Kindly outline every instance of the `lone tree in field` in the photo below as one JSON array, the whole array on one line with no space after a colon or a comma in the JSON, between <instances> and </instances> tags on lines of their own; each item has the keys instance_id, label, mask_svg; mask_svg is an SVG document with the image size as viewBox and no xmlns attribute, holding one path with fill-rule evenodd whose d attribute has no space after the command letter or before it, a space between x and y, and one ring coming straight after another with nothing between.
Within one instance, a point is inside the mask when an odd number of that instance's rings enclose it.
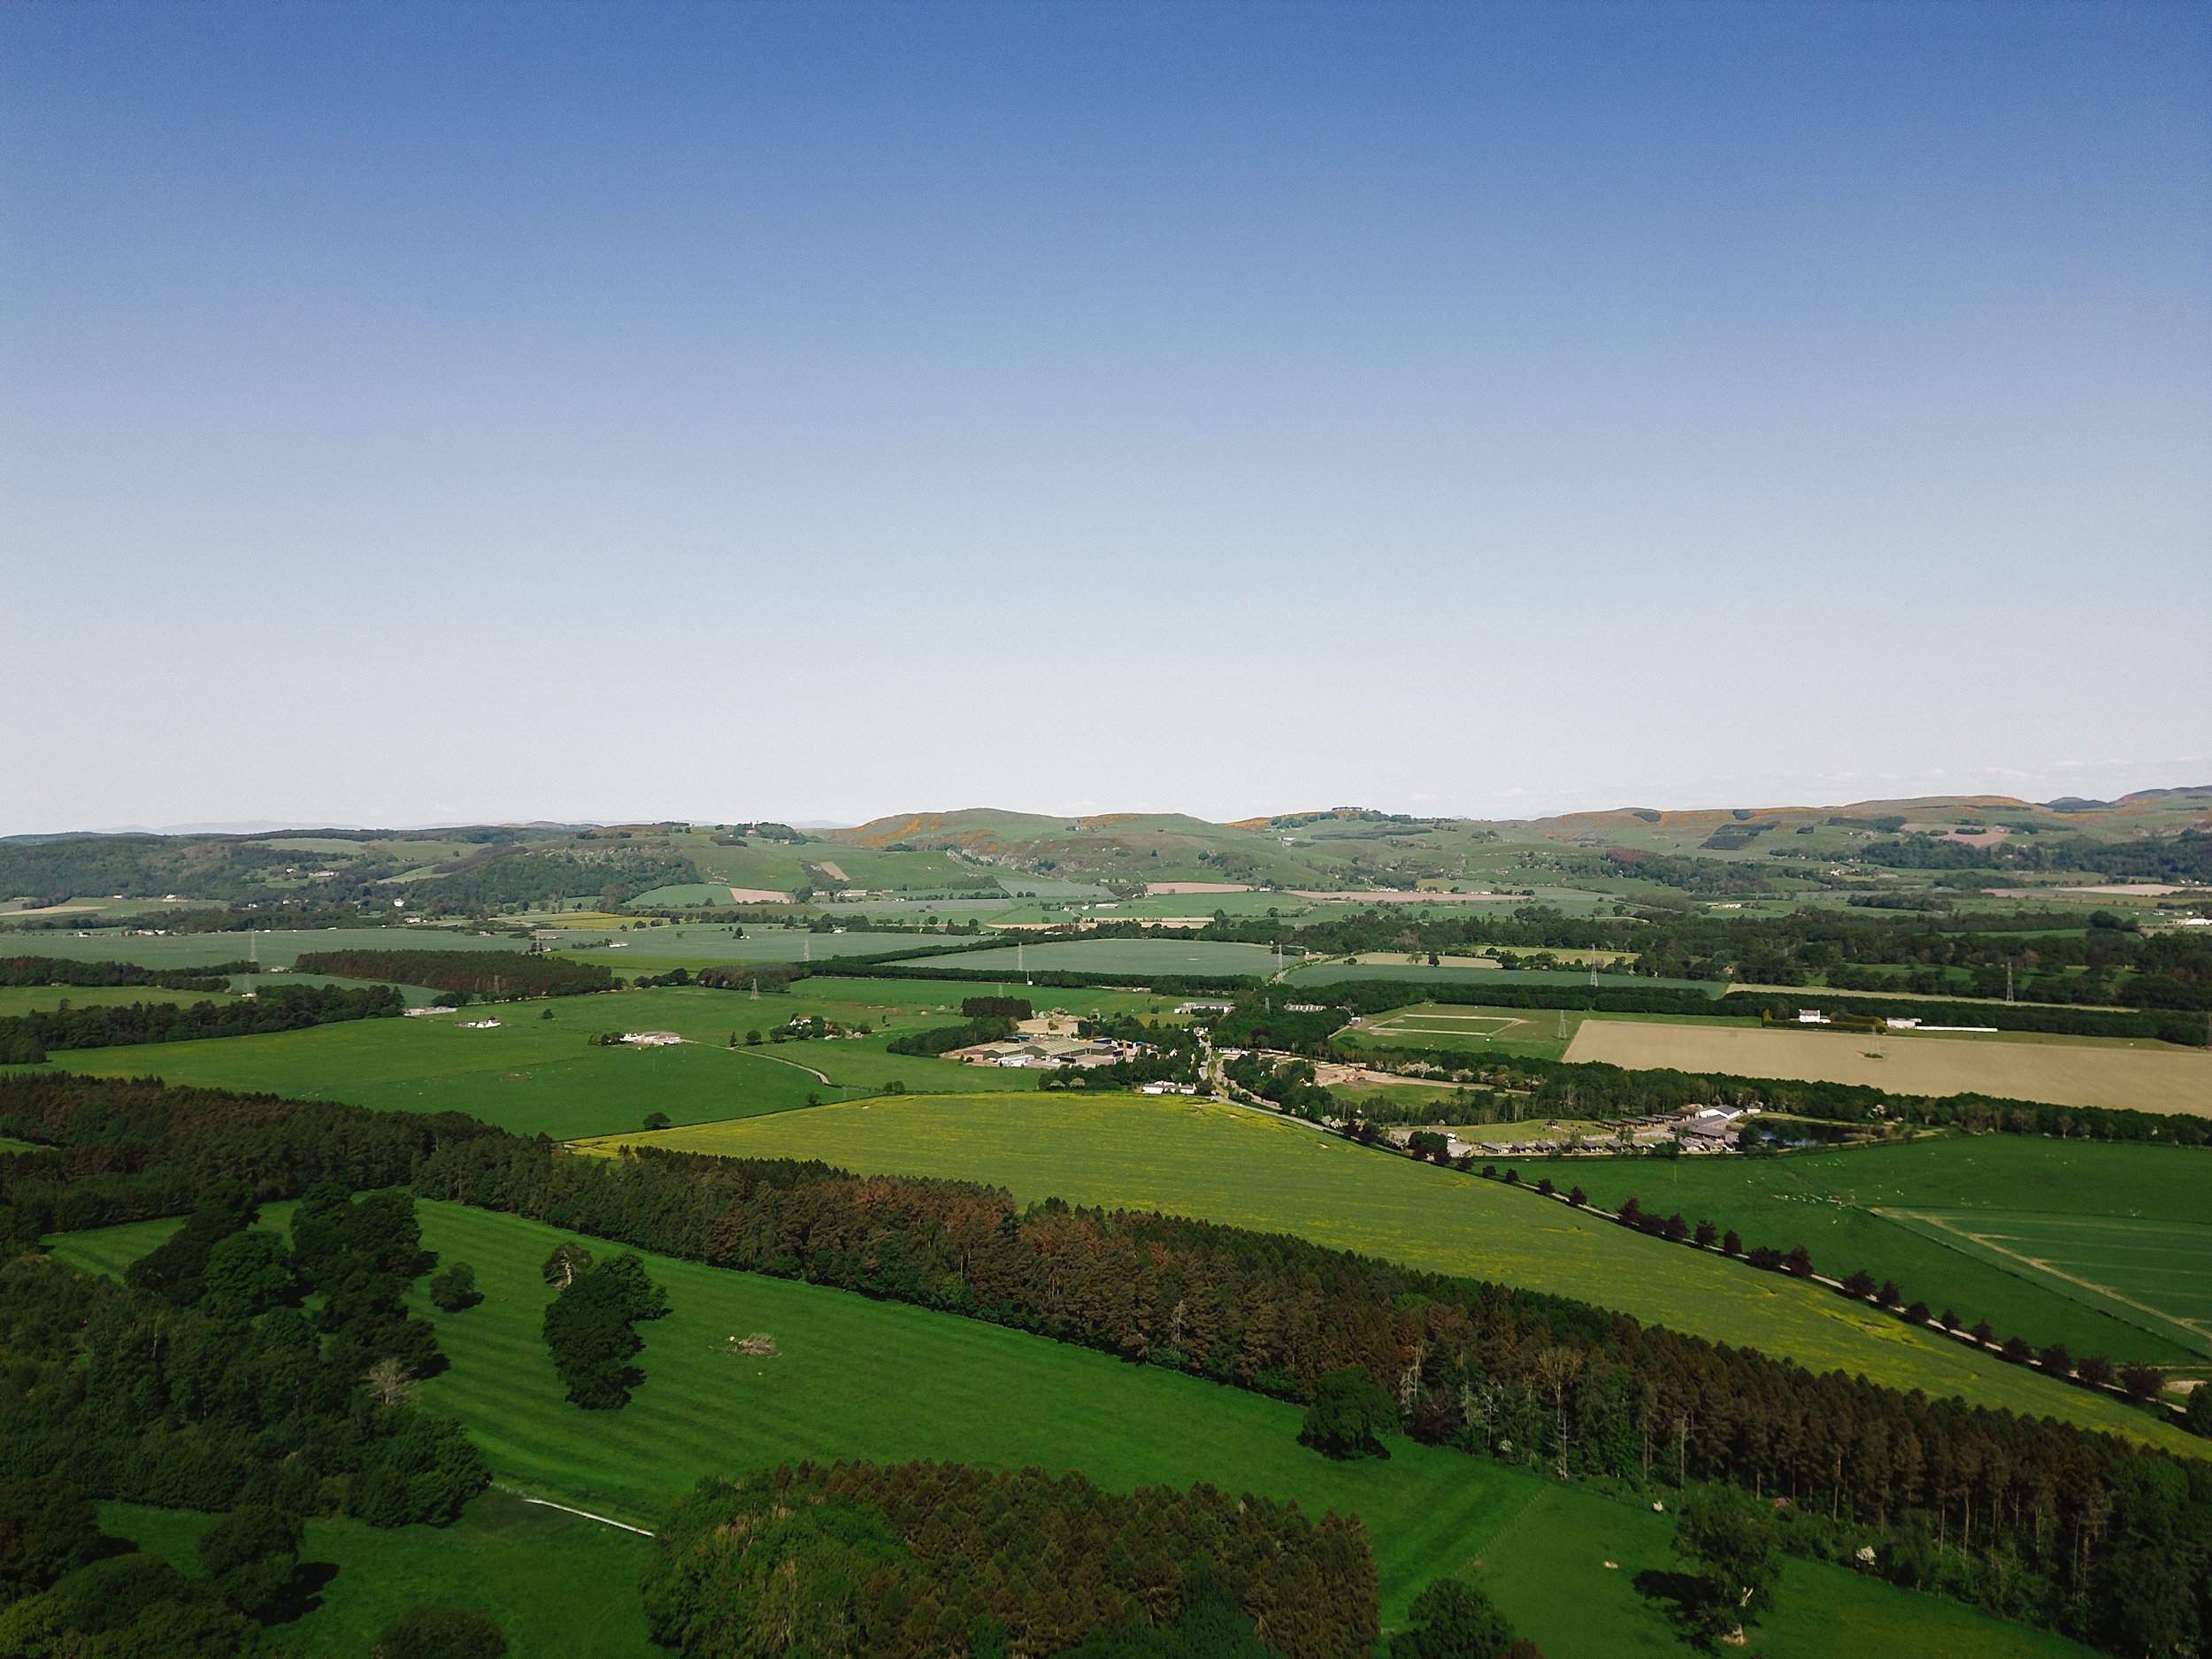
<instances>
[{"instance_id":1,"label":"lone tree in field","mask_svg":"<svg viewBox=\"0 0 2212 1659\"><path fill-rule=\"evenodd\" d=\"M465 1263L455 1263L434 1278L427 1287L430 1299L440 1310L448 1313L457 1313L480 1303L485 1298L477 1287L472 1267Z\"/></svg>"},{"instance_id":2,"label":"lone tree in field","mask_svg":"<svg viewBox=\"0 0 2212 1659\"><path fill-rule=\"evenodd\" d=\"M1675 1551L1690 1569L1695 1589L1686 1605L1688 1615L1703 1636L1740 1641L1744 1627L1755 1622L1770 1606L1779 1568L1773 1557L1774 1529L1770 1517L1740 1496L1719 1488L1708 1488L1689 1498L1679 1512L1674 1541Z\"/></svg>"},{"instance_id":3,"label":"lone tree in field","mask_svg":"<svg viewBox=\"0 0 2212 1659\"><path fill-rule=\"evenodd\" d=\"M1307 1409L1299 1437L1300 1442L1336 1459L1390 1455L1379 1437L1384 1431L1396 1426L1396 1409L1390 1396L1371 1380L1363 1368L1352 1366L1330 1373L1320 1380L1313 1403Z\"/></svg>"},{"instance_id":4,"label":"lone tree in field","mask_svg":"<svg viewBox=\"0 0 2212 1659\"><path fill-rule=\"evenodd\" d=\"M644 1380L642 1371L629 1363L643 1346L634 1322L662 1317L669 1310L666 1293L649 1279L638 1256L626 1253L601 1266L580 1272L547 1309L541 1330L570 1402L588 1409L617 1409L627 1404L632 1391Z\"/></svg>"}]
</instances>

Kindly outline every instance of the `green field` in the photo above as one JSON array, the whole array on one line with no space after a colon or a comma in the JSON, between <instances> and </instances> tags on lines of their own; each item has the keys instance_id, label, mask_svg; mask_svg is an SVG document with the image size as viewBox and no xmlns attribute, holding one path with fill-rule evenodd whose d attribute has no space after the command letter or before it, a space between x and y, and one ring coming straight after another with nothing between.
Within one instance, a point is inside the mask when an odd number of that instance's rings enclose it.
<instances>
[{"instance_id":1,"label":"green field","mask_svg":"<svg viewBox=\"0 0 2212 1659\"><path fill-rule=\"evenodd\" d=\"M998 876L997 885L1011 896L1050 900L1097 901L1115 902L1116 895L1110 889L1096 884L1039 877L1016 877Z\"/></svg>"},{"instance_id":2,"label":"green field","mask_svg":"<svg viewBox=\"0 0 2212 1659\"><path fill-rule=\"evenodd\" d=\"M1055 940L1028 944L944 959L943 965L964 972L995 972L1018 979L1024 964L1030 972L1054 971L1094 973L1142 973L1262 977L1276 972L1276 953L1266 946L1171 939ZM923 962L898 965L929 965Z\"/></svg>"},{"instance_id":3,"label":"green field","mask_svg":"<svg viewBox=\"0 0 2212 1659\"><path fill-rule=\"evenodd\" d=\"M558 953L596 963L621 973L661 972L677 966L695 968L703 964L793 964L858 955L889 957L939 941L907 934L859 931L822 933L777 925L746 924L740 937L727 924L680 923L625 931L616 928L567 929L554 948Z\"/></svg>"},{"instance_id":4,"label":"green field","mask_svg":"<svg viewBox=\"0 0 2212 1659\"><path fill-rule=\"evenodd\" d=\"M252 959L265 966L289 967L301 954L340 949L522 949L527 941L503 935L494 936L446 926L388 927L150 935L111 931L81 937L73 931L24 935L19 948L15 936L9 934L5 954L45 956L75 961L119 961L155 968L198 967Z\"/></svg>"},{"instance_id":5,"label":"green field","mask_svg":"<svg viewBox=\"0 0 2212 1659\"><path fill-rule=\"evenodd\" d=\"M878 1092L895 1079L912 1090L1035 1089L1030 1074L962 1066L952 1060L887 1055L883 1029L920 1029L959 1017L799 995L762 995L685 987L474 1007L464 1014L347 1022L282 1033L68 1051L52 1059L50 1069L109 1076L158 1075L173 1082L280 1094L388 1110L465 1112L518 1133L565 1139L641 1128L646 1115L657 1110L680 1125L803 1107L812 1095ZM814 1014L848 1025L864 1018L879 1033L868 1038L742 1045L744 1033ZM585 1040L595 1032L672 1030L689 1040L679 1047L593 1047ZM497 1029L467 1029L464 1020L498 1018ZM880 982L823 980L837 991Z\"/></svg>"},{"instance_id":6,"label":"green field","mask_svg":"<svg viewBox=\"0 0 2212 1659\"><path fill-rule=\"evenodd\" d=\"M1820 1288L1638 1236L1604 1219L1471 1177L1369 1150L1265 1113L1225 1105L1142 1096L1027 1094L877 1100L671 1132L662 1144L735 1156L818 1157L858 1171L913 1173L995 1182L1028 1202L1054 1194L1081 1202L1156 1209L1263 1230L1287 1232L1411 1264L1570 1295L1687 1332L1791 1357L1815 1370L1841 1368L1901 1388L1916 1387L2126 1432L2199 1455L2207 1445L2116 1402L2008 1365Z\"/></svg>"},{"instance_id":7,"label":"green field","mask_svg":"<svg viewBox=\"0 0 2212 1659\"><path fill-rule=\"evenodd\" d=\"M629 907L640 910L694 907L728 909L733 902L731 886L726 884L696 883L664 887L646 891L629 902Z\"/></svg>"},{"instance_id":8,"label":"green field","mask_svg":"<svg viewBox=\"0 0 2212 1659\"><path fill-rule=\"evenodd\" d=\"M2100 1145L1995 1135L1758 1160L1576 1160L1554 1179L1571 1179L1608 1208L1633 1194L1645 1206L1739 1230L1747 1244L1806 1245L1821 1271L1839 1278L1861 1266L1939 1310L1952 1307L1968 1325L1985 1317L2001 1337L2018 1333L2038 1345L2060 1340L2075 1354L2140 1359L2197 1374L2205 1369L2212 1313L2212 1227L2203 1200L2212 1176L2212 1154L2185 1148Z\"/></svg>"},{"instance_id":9,"label":"green field","mask_svg":"<svg viewBox=\"0 0 2212 1659\"><path fill-rule=\"evenodd\" d=\"M2212 1343L2212 1225L2203 1222L1987 1210L1887 1210L1881 1215L1938 1242L2057 1289L2058 1294L2183 1344L2191 1374L2204 1376Z\"/></svg>"},{"instance_id":10,"label":"green field","mask_svg":"<svg viewBox=\"0 0 2212 1659\"><path fill-rule=\"evenodd\" d=\"M636 1579L651 1547L644 1538L494 1490L479 1497L450 1527L382 1530L342 1517L307 1521L302 1563L334 1570L308 1614L272 1632L280 1640L309 1643L317 1659L366 1659L378 1632L410 1607L428 1600L474 1609L496 1619L510 1638L510 1654L561 1659L646 1659L668 1653L649 1641ZM194 1544L214 1516L107 1502L100 1508L105 1529L196 1572Z\"/></svg>"},{"instance_id":11,"label":"green field","mask_svg":"<svg viewBox=\"0 0 2212 1659\"><path fill-rule=\"evenodd\" d=\"M1340 1030L1337 1039L1350 1047L1423 1048L1559 1061L1586 1015L1574 1010L1511 1009L1426 1002L1366 1018L1359 1025Z\"/></svg>"},{"instance_id":12,"label":"green field","mask_svg":"<svg viewBox=\"0 0 2212 1659\"><path fill-rule=\"evenodd\" d=\"M450 1369L424 1386L424 1404L461 1417L505 1484L649 1527L661 1505L705 1475L803 1459L942 1457L999 1467L1079 1468L1106 1488L1199 1482L1363 1516L1376 1546L1387 1624L1429 1578L1471 1571L1552 1655L1678 1653L1673 1630L1632 1585L1640 1567L1668 1565L1669 1521L1641 1506L1399 1439L1389 1460L1335 1463L1298 1447L1296 1407L983 1324L809 1286L649 1256L650 1272L672 1293L672 1316L643 1328L645 1383L621 1413L585 1413L562 1401L538 1329L549 1293L537 1269L563 1233L511 1217L443 1204L421 1205L426 1242L447 1259L471 1262L488 1300L464 1315L435 1317ZM564 1528L558 1564L511 1559L540 1548L509 1507L493 1505L480 1533L511 1528L505 1554L470 1532L411 1529L379 1538L319 1527L313 1540L341 1568L319 1620L348 1641L384 1617L389 1591L367 1585L345 1600L348 1563L365 1580L411 1559L458 1596L533 1625L532 1656L628 1655L626 1615L609 1602L635 1602L633 1545L598 1549ZM2083 1650L1829 1568L1793 1562L1765 1651L1807 1659L1890 1651L1972 1659L2077 1655ZM81 1267L116 1271L174 1226L157 1222L57 1238L56 1253ZM780 1354L759 1360L733 1351L730 1337L765 1333ZM567 1574L541 1613L525 1606L549 1571ZM580 1602L597 1608L589 1629L564 1630L558 1613ZM471 1593L477 1561L494 1583Z\"/></svg>"},{"instance_id":13,"label":"green field","mask_svg":"<svg viewBox=\"0 0 2212 1659\"><path fill-rule=\"evenodd\" d=\"M290 1033L58 1052L50 1069L108 1076L158 1075L173 1082L279 1094L389 1110L465 1112L518 1133L565 1139L640 1129L648 1112L660 1111L683 1125L803 1107L811 1094L827 1098L879 1093L895 1080L913 1092L1034 1091L1034 1074L887 1053L889 1035L957 1022L960 999L993 987L940 982L822 978L779 995L674 987L474 1007L465 1014L348 1022ZM1036 1006L1080 1011L1153 1011L1172 1004L1147 995L1078 990L1039 993ZM865 1021L870 1037L742 1045L747 1032L769 1033L796 1017L818 1017L850 1027ZM592 1047L585 1040L595 1032L672 1030L689 1041L671 1048ZM463 1020L498 1018L496 1030L466 1030Z\"/></svg>"},{"instance_id":14,"label":"green field","mask_svg":"<svg viewBox=\"0 0 2212 1659\"><path fill-rule=\"evenodd\" d=\"M123 1006L136 1004L188 1004L204 1002L228 1002L234 1000L227 995L174 990L151 987L0 987L0 1018L32 1013L55 1011L65 1003L72 1009Z\"/></svg>"}]
</instances>

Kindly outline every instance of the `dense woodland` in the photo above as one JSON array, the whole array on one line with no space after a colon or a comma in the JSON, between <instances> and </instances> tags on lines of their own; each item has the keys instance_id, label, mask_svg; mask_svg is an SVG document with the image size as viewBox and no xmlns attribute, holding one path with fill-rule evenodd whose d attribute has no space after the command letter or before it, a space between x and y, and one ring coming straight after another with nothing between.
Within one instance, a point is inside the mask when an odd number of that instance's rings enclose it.
<instances>
[{"instance_id":1,"label":"dense woodland","mask_svg":"<svg viewBox=\"0 0 2212 1659\"><path fill-rule=\"evenodd\" d=\"M125 1285L81 1274L34 1253L0 1266L0 1344L9 1383L0 1394L0 1482L57 1475L96 1496L217 1512L260 1502L296 1514L350 1514L381 1526L451 1519L488 1479L483 1459L452 1425L411 1408L408 1383L438 1363L430 1327L406 1316L401 1298L426 1263L404 1194L353 1202L342 1188L311 1187L292 1243L254 1224L257 1207L244 1183L214 1182L174 1236L135 1267Z\"/></svg>"},{"instance_id":2,"label":"dense woodland","mask_svg":"<svg viewBox=\"0 0 2212 1659\"><path fill-rule=\"evenodd\" d=\"M408 884L410 905L478 913L502 906L588 898L603 909L614 909L656 887L699 882L701 875L693 861L659 850L612 844L569 846L555 849L495 848L480 856L436 867L436 872Z\"/></svg>"},{"instance_id":3,"label":"dense woodland","mask_svg":"<svg viewBox=\"0 0 2212 1659\"><path fill-rule=\"evenodd\" d=\"M228 1002L201 1002L187 1005L161 1002L53 1010L0 1018L0 1064L35 1064L47 1059L48 1052L283 1032L336 1022L398 1015L404 999L389 987L302 986L270 988Z\"/></svg>"},{"instance_id":4,"label":"dense woodland","mask_svg":"<svg viewBox=\"0 0 2212 1659\"><path fill-rule=\"evenodd\" d=\"M1079 1473L990 1472L943 1463L783 1467L735 1482L710 1479L669 1511L644 1576L645 1607L654 1639L693 1659L779 1659L787 1653L863 1653L891 1659L961 1655L975 1659L1036 1659L1075 1650L1096 1632L1111 1634L1103 1648L1202 1659L1365 1659L1378 1639L1378 1581L1369 1541L1360 1521L1331 1514L1315 1524L1292 1507L1210 1488L1102 1493ZM1156 1644L1155 1631L1180 1639Z\"/></svg>"},{"instance_id":5,"label":"dense woodland","mask_svg":"<svg viewBox=\"0 0 2212 1659\"><path fill-rule=\"evenodd\" d=\"M616 988L614 976L603 964L514 950L339 950L302 954L296 964L297 972L426 987L461 996L495 1000L584 994Z\"/></svg>"}]
</instances>

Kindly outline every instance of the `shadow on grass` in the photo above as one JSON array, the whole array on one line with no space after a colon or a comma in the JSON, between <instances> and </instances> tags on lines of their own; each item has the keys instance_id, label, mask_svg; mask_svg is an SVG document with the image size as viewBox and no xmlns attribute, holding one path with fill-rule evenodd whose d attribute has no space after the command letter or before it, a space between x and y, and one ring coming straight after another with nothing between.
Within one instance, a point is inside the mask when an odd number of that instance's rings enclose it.
<instances>
[{"instance_id":1,"label":"shadow on grass","mask_svg":"<svg viewBox=\"0 0 2212 1659\"><path fill-rule=\"evenodd\" d=\"M273 1626L292 1623L323 1606L321 1591L338 1576L340 1569L335 1563L321 1562L300 1562L280 1597L259 1620L264 1625Z\"/></svg>"}]
</instances>

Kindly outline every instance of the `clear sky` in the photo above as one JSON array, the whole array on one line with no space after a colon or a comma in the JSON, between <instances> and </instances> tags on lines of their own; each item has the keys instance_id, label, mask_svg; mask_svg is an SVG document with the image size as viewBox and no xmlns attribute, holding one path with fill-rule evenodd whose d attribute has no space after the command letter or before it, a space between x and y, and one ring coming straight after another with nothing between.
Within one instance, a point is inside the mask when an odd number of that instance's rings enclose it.
<instances>
[{"instance_id":1,"label":"clear sky","mask_svg":"<svg viewBox=\"0 0 2212 1659\"><path fill-rule=\"evenodd\" d=\"M257 819L385 825L500 818L842 818L965 805L1241 814L1340 803L1503 816L1588 806L1818 803L1965 790L2093 795L2212 780L2212 18L2204 4L12 4L0 20L0 832Z\"/></svg>"}]
</instances>

